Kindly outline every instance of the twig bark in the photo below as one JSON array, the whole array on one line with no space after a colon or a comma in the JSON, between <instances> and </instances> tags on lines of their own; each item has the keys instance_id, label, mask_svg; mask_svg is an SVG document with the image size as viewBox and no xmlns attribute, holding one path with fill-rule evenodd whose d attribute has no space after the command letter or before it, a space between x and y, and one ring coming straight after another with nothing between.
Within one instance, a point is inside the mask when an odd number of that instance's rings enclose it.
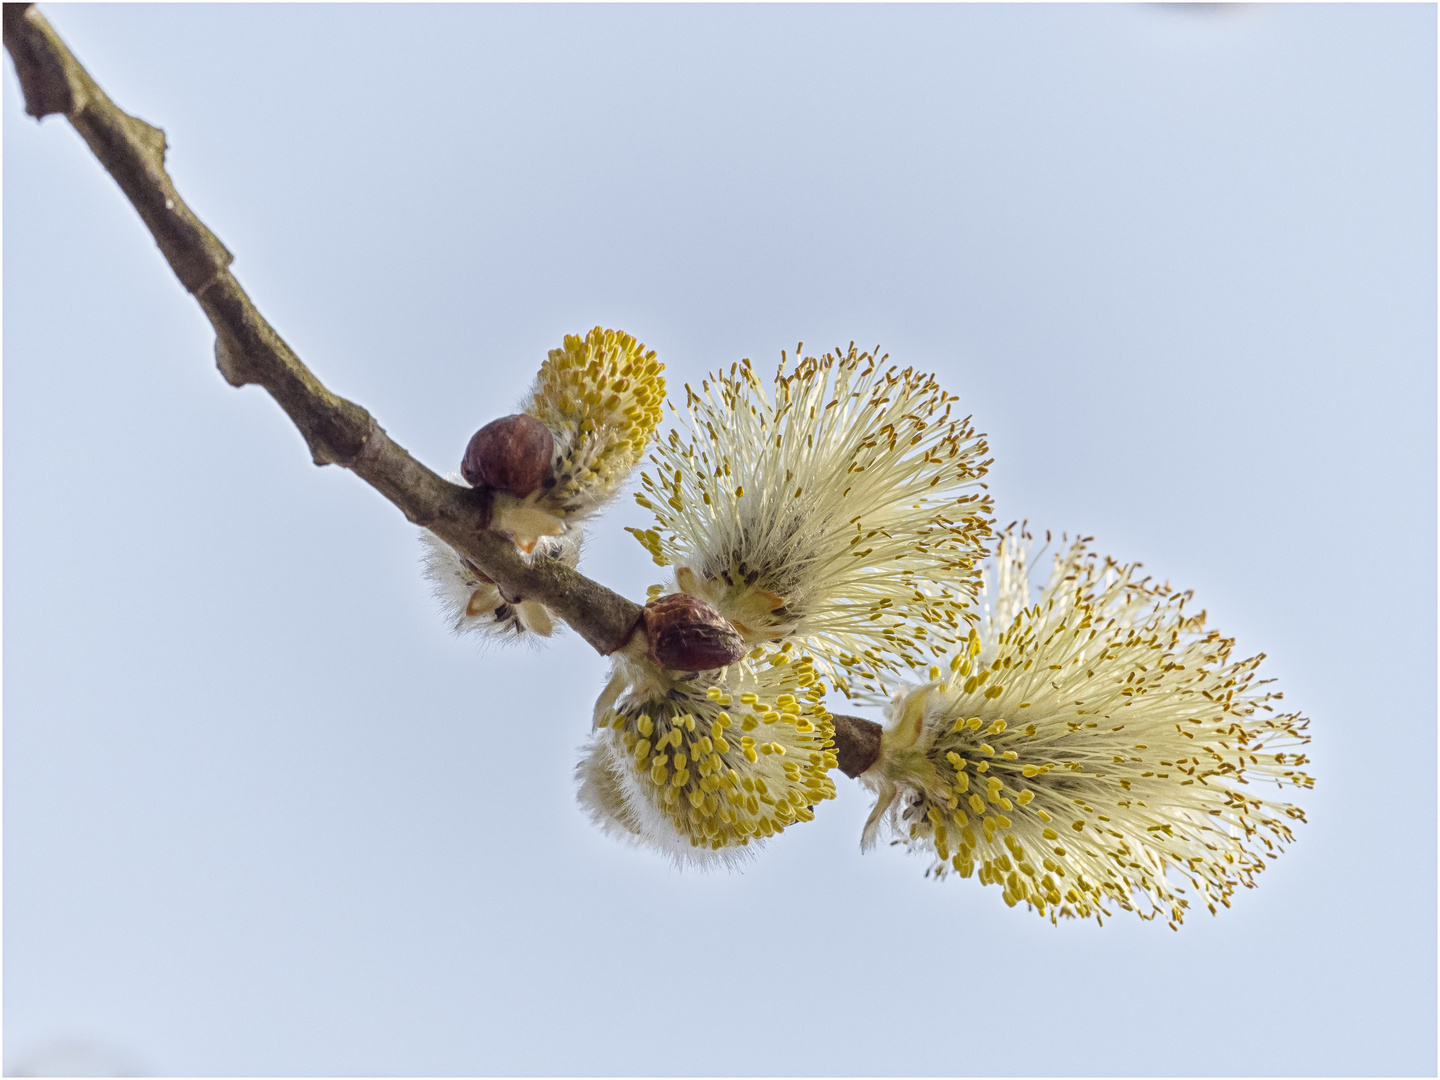
<instances>
[{"instance_id":1,"label":"twig bark","mask_svg":"<svg viewBox=\"0 0 1440 1080\"><path fill-rule=\"evenodd\" d=\"M626 598L551 559L523 560L509 540L489 530L490 509L481 492L446 482L391 439L364 408L331 392L317 379L262 316L228 268L234 256L185 204L165 169L166 140L163 131L123 111L111 101L33 5L7 2L3 7L3 41L13 60L29 114L38 120L53 113L65 116L136 208L177 278L199 303L215 329L217 367L231 386L259 385L275 399L303 435L316 465L337 464L354 472L396 506L413 523L428 528L470 559L508 595L543 602L603 656L621 648L637 630L642 609ZM836 740L841 770L855 777L878 755L878 725L856 718L838 717Z\"/></svg>"}]
</instances>

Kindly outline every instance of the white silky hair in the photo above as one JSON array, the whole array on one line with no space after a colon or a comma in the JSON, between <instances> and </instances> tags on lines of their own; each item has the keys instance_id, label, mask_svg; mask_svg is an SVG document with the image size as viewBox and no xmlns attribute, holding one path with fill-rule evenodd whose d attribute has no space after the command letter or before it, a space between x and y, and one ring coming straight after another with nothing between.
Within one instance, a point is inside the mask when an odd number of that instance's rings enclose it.
<instances>
[{"instance_id":1,"label":"white silky hair","mask_svg":"<svg viewBox=\"0 0 1440 1080\"><path fill-rule=\"evenodd\" d=\"M708 846L694 846L646 796L641 787L635 770L602 732L595 732L581 749L581 757L576 767L577 801L594 824L613 839L660 853L678 869L706 871L722 869L735 870L752 861L764 838L752 838L747 845L716 850Z\"/></svg>"},{"instance_id":2,"label":"white silky hair","mask_svg":"<svg viewBox=\"0 0 1440 1080\"><path fill-rule=\"evenodd\" d=\"M479 634L497 642L551 636L559 624L547 607L535 601L507 602L493 583L484 579L478 570L450 545L427 529L420 529L422 574L431 584L431 592L456 634ZM584 533L579 527L567 526L559 536L542 537L529 555L521 554L527 562L539 557L552 558L572 568L578 564ZM459 474L450 474L445 479L468 487ZM472 600L480 592L480 610L472 612Z\"/></svg>"}]
</instances>

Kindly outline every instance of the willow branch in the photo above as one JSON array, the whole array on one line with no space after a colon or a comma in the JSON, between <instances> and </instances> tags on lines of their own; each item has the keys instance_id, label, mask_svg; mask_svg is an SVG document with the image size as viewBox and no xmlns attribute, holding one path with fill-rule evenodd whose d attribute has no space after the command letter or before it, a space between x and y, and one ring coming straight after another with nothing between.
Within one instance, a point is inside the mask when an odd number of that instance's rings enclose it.
<instances>
[{"instance_id":1,"label":"willow branch","mask_svg":"<svg viewBox=\"0 0 1440 1080\"><path fill-rule=\"evenodd\" d=\"M603 655L614 651L630 638L641 612L636 604L551 559L523 560L508 541L489 530L489 509L480 492L444 481L391 439L365 409L327 390L263 317L228 268L234 257L183 201L165 169L166 140L163 131L121 110L109 99L38 11L27 4L4 4L4 43L14 62L30 116L65 115L135 207L179 281L194 296L215 329L217 367L232 386L254 383L265 389L295 423L317 464L337 464L353 471L393 503L411 522L428 528L470 558L510 596L543 601Z\"/></svg>"},{"instance_id":2,"label":"willow branch","mask_svg":"<svg viewBox=\"0 0 1440 1080\"><path fill-rule=\"evenodd\" d=\"M33 5L5 3L3 9L3 40L16 68L28 113L38 120L55 113L66 117L134 206L181 284L193 295L214 328L216 365L230 386L256 384L268 392L296 425L317 465L336 464L354 472L399 509L409 521L429 529L474 562L509 597L543 602L603 656L622 647L638 629L641 607L578 572L548 558L522 559L510 540L490 530L490 507L483 491L449 483L396 444L364 408L328 390L261 315L229 269L234 256L182 200L165 168L166 139L163 131L116 107ZM842 772L856 776L878 755L878 725L857 718L836 717L836 744Z\"/></svg>"}]
</instances>

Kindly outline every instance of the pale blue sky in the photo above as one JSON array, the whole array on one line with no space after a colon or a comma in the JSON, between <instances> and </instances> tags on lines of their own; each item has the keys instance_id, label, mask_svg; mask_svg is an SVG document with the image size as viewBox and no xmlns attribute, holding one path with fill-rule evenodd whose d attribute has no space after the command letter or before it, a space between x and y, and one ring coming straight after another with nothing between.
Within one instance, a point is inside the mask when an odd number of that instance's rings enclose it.
<instances>
[{"instance_id":1,"label":"pale blue sky","mask_svg":"<svg viewBox=\"0 0 1440 1080\"><path fill-rule=\"evenodd\" d=\"M1436 13L1433 5L1168 8L1153 6L63 6L46 13L116 101L168 131L171 168L185 197L236 254L235 273L302 358L435 469L453 469L472 430L513 407L547 348L597 323L629 330L660 352L676 385L746 355L767 367L793 344L880 343L900 362L935 371L990 435L998 514L1095 536L1097 547L1185 587L1313 720L1316 785L1297 844L1221 916L1195 915L1179 933L1133 919L1054 928L971 881L929 882L898 850L858 853L867 800L853 783L738 876L686 874L596 834L574 803L571 771L605 664L571 634L542 652L486 652L448 635L419 578L414 531L349 473L312 467L299 437L262 391L228 389L212 366L210 331L111 182L63 120L25 120L9 63L4 78L5 1063L34 1069L87 1039L101 1059L161 1073L982 1073L1432 1073L1436 1070ZM597 529L583 568L635 597L657 577L622 525L647 522L627 499Z\"/></svg>"}]
</instances>

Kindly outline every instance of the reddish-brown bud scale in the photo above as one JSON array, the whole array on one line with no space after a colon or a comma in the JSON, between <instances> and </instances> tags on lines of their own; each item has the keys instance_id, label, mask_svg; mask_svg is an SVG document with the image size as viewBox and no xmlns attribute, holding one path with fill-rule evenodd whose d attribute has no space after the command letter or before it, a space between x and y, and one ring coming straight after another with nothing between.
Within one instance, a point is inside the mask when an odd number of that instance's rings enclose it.
<instances>
[{"instance_id":1,"label":"reddish-brown bud scale","mask_svg":"<svg viewBox=\"0 0 1440 1080\"><path fill-rule=\"evenodd\" d=\"M495 420L483 427L470 439L460 470L467 482L475 486L483 485L522 498L553 482L552 460L554 444L553 435L543 423L527 414L517 414Z\"/></svg>"},{"instance_id":2,"label":"reddish-brown bud scale","mask_svg":"<svg viewBox=\"0 0 1440 1080\"><path fill-rule=\"evenodd\" d=\"M673 670L698 671L724 667L739 660L748 651L739 633L714 607L683 592L660 597L643 607L642 616L647 638L647 655L658 666Z\"/></svg>"}]
</instances>

